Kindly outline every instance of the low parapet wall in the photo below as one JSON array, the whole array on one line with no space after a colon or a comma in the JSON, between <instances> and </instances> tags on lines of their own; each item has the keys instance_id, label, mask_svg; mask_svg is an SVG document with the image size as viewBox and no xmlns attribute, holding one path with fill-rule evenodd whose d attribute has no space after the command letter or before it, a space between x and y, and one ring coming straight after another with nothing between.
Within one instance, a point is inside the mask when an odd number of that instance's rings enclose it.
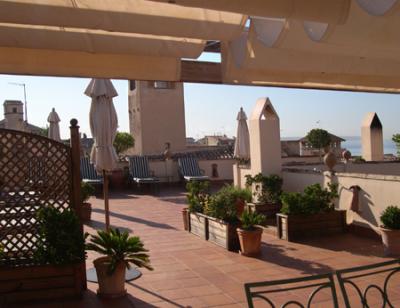
<instances>
[{"instance_id":1,"label":"low parapet wall","mask_svg":"<svg viewBox=\"0 0 400 308\"><path fill-rule=\"evenodd\" d=\"M383 175L359 173L344 173L338 172L332 175L330 172L317 172L309 169L299 170L284 169L282 173L285 191L302 191L306 186L317 183L326 186L328 182L338 183L339 198L336 203L338 209L347 210L347 223L353 223L357 225L368 227L378 232L378 228L380 224L380 215L387 206L392 205L396 205L400 206L400 176L392 175ZM355 212L350 210L352 199L353 201L353 192L350 188L353 186L359 186L359 211Z\"/></svg>"}]
</instances>

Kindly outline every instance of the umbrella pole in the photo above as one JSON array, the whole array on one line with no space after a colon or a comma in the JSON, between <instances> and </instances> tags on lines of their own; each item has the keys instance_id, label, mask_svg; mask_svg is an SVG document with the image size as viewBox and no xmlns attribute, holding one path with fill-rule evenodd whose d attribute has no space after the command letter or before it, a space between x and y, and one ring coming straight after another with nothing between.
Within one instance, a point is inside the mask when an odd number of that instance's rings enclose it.
<instances>
[{"instance_id":1,"label":"umbrella pole","mask_svg":"<svg viewBox=\"0 0 400 308\"><path fill-rule=\"evenodd\" d=\"M108 177L105 170L103 170L103 177L104 181L103 188L104 199L105 209L106 229L106 231L109 231L110 227L109 207L108 188Z\"/></svg>"}]
</instances>

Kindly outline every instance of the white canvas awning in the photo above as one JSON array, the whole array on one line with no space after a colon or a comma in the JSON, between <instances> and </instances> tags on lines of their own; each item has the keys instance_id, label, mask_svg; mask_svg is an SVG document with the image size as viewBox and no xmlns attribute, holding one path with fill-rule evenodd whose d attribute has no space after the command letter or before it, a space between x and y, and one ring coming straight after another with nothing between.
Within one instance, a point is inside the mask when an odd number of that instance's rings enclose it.
<instances>
[{"instance_id":1,"label":"white canvas awning","mask_svg":"<svg viewBox=\"0 0 400 308\"><path fill-rule=\"evenodd\" d=\"M222 83L334 89L391 92L400 92L400 0L337 0L333 1L321 0L151 0L102 1L76 0L1 0L0 5L0 73L135 79ZM196 63L187 59L196 59L206 46L206 50L221 51L222 63ZM246 20L250 15L251 21L249 29L245 29Z\"/></svg>"},{"instance_id":2,"label":"white canvas awning","mask_svg":"<svg viewBox=\"0 0 400 308\"><path fill-rule=\"evenodd\" d=\"M113 32L119 32L145 34L214 40L229 40L239 35L246 21L246 17L240 14L194 8L187 8L173 5L142 0L125 0L121 1L109 0L98 1L94 0L6 0L0 2L0 22L31 25L40 25L86 29L103 30Z\"/></svg>"},{"instance_id":3,"label":"white canvas awning","mask_svg":"<svg viewBox=\"0 0 400 308\"><path fill-rule=\"evenodd\" d=\"M183 6L225 11L257 16L281 18L287 18L300 19L332 23L343 23L346 19L351 0L264 0L174 0L173 2L179 5ZM154 1L167 3L171 0L150 0Z\"/></svg>"}]
</instances>

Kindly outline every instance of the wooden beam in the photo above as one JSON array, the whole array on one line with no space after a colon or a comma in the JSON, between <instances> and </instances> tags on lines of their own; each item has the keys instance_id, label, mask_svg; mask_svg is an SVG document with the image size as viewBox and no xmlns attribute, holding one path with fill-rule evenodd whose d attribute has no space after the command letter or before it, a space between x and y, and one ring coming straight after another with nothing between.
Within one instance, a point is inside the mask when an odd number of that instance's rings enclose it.
<instances>
[{"instance_id":1,"label":"wooden beam","mask_svg":"<svg viewBox=\"0 0 400 308\"><path fill-rule=\"evenodd\" d=\"M209 83L220 84L222 83L221 63L208 62L186 61L181 61L181 82Z\"/></svg>"}]
</instances>

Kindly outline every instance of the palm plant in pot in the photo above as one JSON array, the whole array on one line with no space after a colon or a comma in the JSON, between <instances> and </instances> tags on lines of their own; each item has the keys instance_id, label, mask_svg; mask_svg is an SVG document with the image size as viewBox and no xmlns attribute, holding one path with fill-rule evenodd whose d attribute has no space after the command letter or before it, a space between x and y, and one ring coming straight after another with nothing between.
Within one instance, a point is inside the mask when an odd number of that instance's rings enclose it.
<instances>
[{"instance_id":1,"label":"palm plant in pot","mask_svg":"<svg viewBox=\"0 0 400 308\"><path fill-rule=\"evenodd\" d=\"M94 260L94 264L96 271L99 285L98 294L103 297L114 298L126 295L125 282L125 273L126 269L130 269L131 263L138 267L143 267L153 271L149 257L142 241L136 236L131 237L127 231L122 232L118 229L111 229L108 231L97 230L97 235L91 235L90 242L86 245L87 250L92 250L104 255Z\"/></svg>"},{"instance_id":2,"label":"palm plant in pot","mask_svg":"<svg viewBox=\"0 0 400 308\"><path fill-rule=\"evenodd\" d=\"M382 223L381 229L381 233L384 249L384 253L386 256L393 255L400 255L400 207L391 205L386 208L381 215L380 219Z\"/></svg>"},{"instance_id":3,"label":"palm plant in pot","mask_svg":"<svg viewBox=\"0 0 400 308\"><path fill-rule=\"evenodd\" d=\"M262 224L265 220L265 216L249 210L245 210L242 214L241 219L242 226L237 229L241 250L241 254L247 256L256 256L260 254L261 250L261 240L263 229L256 226Z\"/></svg>"}]
</instances>

